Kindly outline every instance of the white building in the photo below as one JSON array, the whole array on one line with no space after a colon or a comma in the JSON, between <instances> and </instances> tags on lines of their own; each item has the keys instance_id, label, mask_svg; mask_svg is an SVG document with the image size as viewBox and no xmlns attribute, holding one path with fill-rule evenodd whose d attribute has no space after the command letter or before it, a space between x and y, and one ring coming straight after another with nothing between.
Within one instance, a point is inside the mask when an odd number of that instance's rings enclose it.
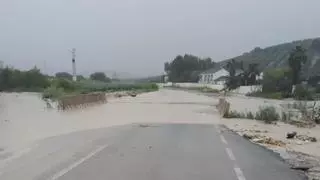
<instances>
[{"instance_id":1,"label":"white building","mask_svg":"<svg viewBox=\"0 0 320 180\"><path fill-rule=\"evenodd\" d=\"M200 74L199 83L206 84L221 84L221 85L225 84L225 82L226 78L223 78L229 76L229 72L223 67L219 67L221 66L217 67L216 67L203 72Z\"/></svg>"},{"instance_id":2,"label":"white building","mask_svg":"<svg viewBox=\"0 0 320 180\"><path fill-rule=\"evenodd\" d=\"M229 76L229 73L226 67L224 66L219 66L205 71L200 74L199 81L198 83L205 84L209 84L224 85L226 82ZM235 71L235 76L240 76L245 72L241 69L237 68ZM263 80L263 72L259 73L261 74L256 75L256 80Z\"/></svg>"},{"instance_id":3,"label":"white building","mask_svg":"<svg viewBox=\"0 0 320 180\"><path fill-rule=\"evenodd\" d=\"M260 74L256 76L256 80L263 80L264 73L262 71Z\"/></svg>"}]
</instances>

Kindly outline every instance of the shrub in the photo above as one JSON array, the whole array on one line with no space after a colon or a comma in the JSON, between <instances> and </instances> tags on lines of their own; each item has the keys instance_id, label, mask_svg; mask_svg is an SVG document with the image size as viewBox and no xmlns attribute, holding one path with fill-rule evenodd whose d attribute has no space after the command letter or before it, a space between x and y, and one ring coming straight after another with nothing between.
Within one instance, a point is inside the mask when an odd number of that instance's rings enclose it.
<instances>
[{"instance_id":1,"label":"shrub","mask_svg":"<svg viewBox=\"0 0 320 180\"><path fill-rule=\"evenodd\" d=\"M154 83L152 83L150 89L157 90L159 89L158 85Z\"/></svg>"},{"instance_id":2,"label":"shrub","mask_svg":"<svg viewBox=\"0 0 320 180\"><path fill-rule=\"evenodd\" d=\"M66 79L59 78L55 80L51 83L55 86L57 87L55 88L61 88L65 91L70 92L74 91L76 88L75 84L71 81Z\"/></svg>"},{"instance_id":3,"label":"shrub","mask_svg":"<svg viewBox=\"0 0 320 180\"><path fill-rule=\"evenodd\" d=\"M265 123L269 124L275 121L278 121L280 116L279 115L276 111L275 107L271 106L267 106L265 107L260 107L258 112L256 114L255 119L264 121Z\"/></svg>"},{"instance_id":4,"label":"shrub","mask_svg":"<svg viewBox=\"0 0 320 180\"><path fill-rule=\"evenodd\" d=\"M313 119L316 124L320 124L320 110L318 107L316 111Z\"/></svg>"},{"instance_id":5,"label":"shrub","mask_svg":"<svg viewBox=\"0 0 320 180\"><path fill-rule=\"evenodd\" d=\"M280 92L275 92L273 93L265 94L265 97L271 99L283 99L282 93Z\"/></svg>"},{"instance_id":6,"label":"shrub","mask_svg":"<svg viewBox=\"0 0 320 180\"><path fill-rule=\"evenodd\" d=\"M282 98L292 98L292 93L290 92L282 92Z\"/></svg>"},{"instance_id":7,"label":"shrub","mask_svg":"<svg viewBox=\"0 0 320 180\"><path fill-rule=\"evenodd\" d=\"M294 94L294 98L298 100L313 100L312 93L311 91L307 91L309 90L307 89L301 85L296 85L295 91Z\"/></svg>"},{"instance_id":8,"label":"shrub","mask_svg":"<svg viewBox=\"0 0 320 180\"><path fill-rule=\"evenodd\" d=\"M284 98L284 94L281 92L280 92L264 93L260 91L254 91L256 92L251 92L246 94L246 96L257 97L259 97L271 99L282 99Z\"/></svg>"},{"instance_id":9,"label":"shrub","mask_svg":"<svg viewBox=\"0 0 320 180\"><path fill-rule=\"evenodd\" d=\"M224 118L246 118L246 115L243 113L238 112L234 110L232 111L233 110L230 111L224 115Z\"/></svg>"},{"instance_id":10,"label":"shrub","mask_svg":"<svg viewBox=\"0 0 320 180\"><path fill-rule=\"evenodd\" d=\"M288 119L288 114L284 112L282 112L281 120L284 122L286 122Z\"/></svg>"},{"instance_id":11,"label":"shrub","mask_svg":"<svg viewBox=\"0 0 320 180\"><path fill-rule=\"evenodd\" d=\"M291 70L286 68L275 68L277 69L272 69L265 71L262 84L262 90L264 93L281 92L290 92L291 90Z\"/></svg>"},{"instance_id":12,"label":"shrub","mask_svg":"<svg viewBox=\"0 0 320 180\"><path fill-rule=\"evenodd\" d=\"M289 122L292 121L293 116L294 118L294 113L293 113L289 111L287 112L282 112L281 115L281 121L285 122Z\"/></svg>"},{"instance_id":13,"label":"shrub","mask_svg":"<svg viewBox=\"0 0 320 180\"><path fill-rule=\"evenodd\" d=\"M245 95L247 96L256 97L261 97L259 96L263 93L260 91L252 91L254 92L249 92Z\"/></svg>"},{"instance_id":14,"label":"shrub","mask_svg":"<svg viewBox=\"0 0 320 180\"><path fill-rule=\"evenodd\" d=\"M235 111L235 110L231 111L230 111L224 115L224 118L233 118L248 119L254 119L254 116L252 112L243 113Z\"/></svg>"},{"instance_id":15,"label":"shrub","mask_svg":"<svg viewBox=\"0 0 320 180\"><path fill-rule=\"evenodd\" d=\"M42 94L42 98L45 99L49 99L56 100L60 98L64 93L64 90L62 88L58 88L55 86L51 86L47 88L46 88Z\"/></svg>"},{"instance_id":16,"label":"shrub","mask_svg":"<svg viewBox=\"0 0 320 180\"><path fill-rule=\"evenodd\" d=\"M247 112L246 117L248 119L254 119L254 116L252 112Z\"/></svg>"},{"instance_id":17,"label":"shrub","mask_svg":"<svg viewBox=\"0 0 320 180\"><path fill-rule=\"evenodd\" d=\"M316 93L320 93L320 87L319 83L316 87L315 91Z\"/></svg>"}]
</instances>

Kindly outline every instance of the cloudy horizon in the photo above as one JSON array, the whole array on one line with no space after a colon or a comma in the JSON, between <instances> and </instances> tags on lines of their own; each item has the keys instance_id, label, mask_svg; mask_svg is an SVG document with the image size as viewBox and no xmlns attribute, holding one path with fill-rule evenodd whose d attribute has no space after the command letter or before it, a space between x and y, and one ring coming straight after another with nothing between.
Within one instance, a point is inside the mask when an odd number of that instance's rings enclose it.
<instances>
[{"instance_id":1,"label":"cloudy horizon","mask_svg":"<svg viewBox=\"0 0 320 180\"><path fill-rule=\"evenodd\" d=\"M0 0L0 61L21 69L27 69L36 65L43 71L50 74L61 71L71 72L71 55L68 49L77 48L77 71L82 74L86 74L96 71L103 71L110 75L115 72L131 77L136 77L156 75L162 73L164 62L172 60L176 55L187 53L202 57L211 57L214 61L218 61L233 57L249 51L258 46L263 48L269 46L297 40L318 37L320 30L318 9L320 1L283 0L279 2L275 0L264 1L248 0L239 1L231 0L222 1L218 0L163 0L159 1L147 0L58 0L51 1L34 0Z\"/></svg>"}]
</instances>

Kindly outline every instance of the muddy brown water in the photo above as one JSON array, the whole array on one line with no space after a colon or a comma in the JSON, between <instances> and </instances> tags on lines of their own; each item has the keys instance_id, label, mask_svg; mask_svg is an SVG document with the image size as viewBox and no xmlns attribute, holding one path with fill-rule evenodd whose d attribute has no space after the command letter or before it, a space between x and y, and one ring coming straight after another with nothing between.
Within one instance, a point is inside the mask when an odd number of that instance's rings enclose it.
<instances>
[{"instance_id":1,"label":"muddy brown water","mask_svg":"<svg viewBox=\"0 0 320 180\"><path fill-rule=\"evenodd\" d=\"M94 119L96 115L94 114L101 114L101 107L99 108L94 106L83 109L79 108L71 111L59 111L56 109L47 109L47 103L42 100L40 94L34 93L1 93L0 98L0 149L5 150L10 147L14 149L22 146L36 139L66 133L80 129L86 126L84 123L89 119Z\"/></svg>"},{"instance_id":2,"label":"muddy brown water","mask_svg":"<svg viewBox=\"0 0 320 180\"><path fill-rule=\"evenodd\" d=\"M46 103L41 98L40 94L34 93L0 93L0 149L4 149L4 151L11 150L20 149L38 140L45 138L82 130L106 127L125 124L145 122L149 123L170 122L174 123L187 122L212 122L214 118L198 112L208 112L216 102L206 97L188 93L166 90L160 90L162 91L141 94L136 97L125 97L108 99L108 103L95 105L83 108L78 108L67 111L60 111L56 109L48 109Z\"/></svg>"}]
</instances>

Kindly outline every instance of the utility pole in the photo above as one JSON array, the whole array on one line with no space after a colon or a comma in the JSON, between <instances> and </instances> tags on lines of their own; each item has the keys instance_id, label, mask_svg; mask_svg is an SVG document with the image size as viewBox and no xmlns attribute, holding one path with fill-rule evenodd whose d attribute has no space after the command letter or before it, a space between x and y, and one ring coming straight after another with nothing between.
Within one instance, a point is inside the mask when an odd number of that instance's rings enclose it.
<instances>
[{"instance_id":1,"label":"utility pole","mask_svg":"<svg viewBox=\"0 0 320 180\"><path fill-rule=\"evenodd\" d=\"M76 68L75 58L76 56L76 49L74 48L70 51L72 54L72 67L73 75L72 73L73 77L73 81L77 81Z\"/></svg>"},{"instance_id":2,"label":"utility pole","mask_svg":"<svg viewBox=\"0 0 320 180\"><path fill-rule=\"evenodd\" d=\"M117 79L117 73L115 71L112 76L113 81L114 80Z\"/></svg>"}]
</instances>

